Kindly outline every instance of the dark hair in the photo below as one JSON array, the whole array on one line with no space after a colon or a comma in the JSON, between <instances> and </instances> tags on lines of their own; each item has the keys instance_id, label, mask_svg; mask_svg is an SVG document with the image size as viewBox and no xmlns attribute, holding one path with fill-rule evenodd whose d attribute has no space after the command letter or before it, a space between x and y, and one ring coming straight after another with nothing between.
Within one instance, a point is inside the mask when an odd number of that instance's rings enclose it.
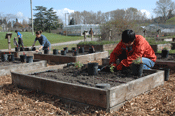
<instances>
[{"instance_id":1,"label":"dark hair","mask_svg":"<svg viewBox=\"0 0 175 116\"><path fill-rule=\"evenodd\" d=\"M122 34L122 40L124 43L133 42L135 38L135 32L132 30L126 29L128 30L123 31Z\"/></svg>"},{"instance_id":2,"label":"dark hair","mask_svg":"<svg viewBox=\"0 0 175 116\"><path fill-rule=\"evenodd\" d=\"M15 32L18 32L16 29Z\"/></svg>"},{"instance_id":3,"label":"dark hair","mask_svg":"<svg viewBox=\"0 0 175 116\"><path fill-rule=\"evenodd\" d=\"M36 31L37 36L38 35L42 33L41 29L40 31Z\"/></svg>"}]
</instances>

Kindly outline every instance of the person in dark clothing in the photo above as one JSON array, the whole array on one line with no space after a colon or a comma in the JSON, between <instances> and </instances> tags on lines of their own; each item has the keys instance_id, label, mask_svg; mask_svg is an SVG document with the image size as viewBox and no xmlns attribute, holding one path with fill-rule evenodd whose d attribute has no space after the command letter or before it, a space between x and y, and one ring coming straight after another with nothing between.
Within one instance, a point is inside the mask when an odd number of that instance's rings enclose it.
<instances>
[{"instance_id":1,"label":"person in dark clothing","mask_svg":"<svg viewBox=\"0 0 175 116\"><path fill-rule=\"evenodd\" d=\"M39 46L39 49L35 51L37 52L43 49L43 50L47 50L47 48L50 52L51 48L51 45L47 38L45 36L41 34L43 32L41 31L37 31L36 33L36 37L34 42L32 46L33 47L34 47L37 40L38 40L41 46L40 48Z\"/></svg>"},{"instance_id":2,"label":"person in dark clothing","mask_svg":"<svg viewBox=\"0 0 175 116\"><path fill-rule=\"evenodd\" d=\"M17 47L18 45L18 47L22 46L24 49L23 38L22 40L22 35L19 31L15 30L15 33L17 33L18 43ZM16 37L15 36L14 41L16 41Z\"/></svg>"}]
</instances>

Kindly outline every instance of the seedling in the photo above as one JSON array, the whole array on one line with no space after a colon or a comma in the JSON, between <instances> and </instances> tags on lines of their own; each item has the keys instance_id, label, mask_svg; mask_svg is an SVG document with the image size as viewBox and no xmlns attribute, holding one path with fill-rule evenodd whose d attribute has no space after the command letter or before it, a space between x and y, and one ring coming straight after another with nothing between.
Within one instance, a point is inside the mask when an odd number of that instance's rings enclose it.
<instances>
[{"instance_id":1,"label":"seedling","mask_svg":"<svg viewBox=\"0 0 175 116\"><path fill-rule=\"evenodd\" d=\"M133 61L134 64L142 64L142 59L143 58L139 57L134 60Z\"/></svg>"},{"instance_id":2,"label":"seedling","mask_svg":"<svg viewBox=\"0 0 175 116\"><path fill-rule=\"evenodd\" d=\"M78 62L75 63L75 68L80 68L85 65L83 65L83 64L78 61Z\"/></svg>"},{"instance_id":3,"label":"seedling","mask_svg":"<svg viewBox=\"0 0 175 116\"><path fill-rule=\"evenodd\" d=\"M110 66L110 72L112 72L113 74L115 66L112 64Z\"/></svg>"}]
</instances>

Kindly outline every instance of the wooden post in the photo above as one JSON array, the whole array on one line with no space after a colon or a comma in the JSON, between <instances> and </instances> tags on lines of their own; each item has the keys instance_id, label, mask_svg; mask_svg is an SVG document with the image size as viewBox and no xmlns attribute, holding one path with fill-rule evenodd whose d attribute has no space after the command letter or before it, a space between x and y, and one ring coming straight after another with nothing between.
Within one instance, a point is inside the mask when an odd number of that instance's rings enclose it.
<instances>
[{"instance_id":1,"label":"wooden post","mask_svg":"<svg viewBox=\"0 0 175 116\"><path fill-rule=\"evenodd\" d=\"M6 33L6 35L5 39L7 39L8 43L8 50L11 50L11 46L10 42L11 44L10 40L12 35L12 33Z\"/></svg>"},{"instance_id":2,"label":"wooden post","mask_svg":"<svg viewBox=\"0 0 175 116\"><path fill-rule=\"evenodd\" d=\"M91 33L91 42L93 38L93 31L91 27L90 33L91 31L90 35Z\"/></svg>"}]
</instances>

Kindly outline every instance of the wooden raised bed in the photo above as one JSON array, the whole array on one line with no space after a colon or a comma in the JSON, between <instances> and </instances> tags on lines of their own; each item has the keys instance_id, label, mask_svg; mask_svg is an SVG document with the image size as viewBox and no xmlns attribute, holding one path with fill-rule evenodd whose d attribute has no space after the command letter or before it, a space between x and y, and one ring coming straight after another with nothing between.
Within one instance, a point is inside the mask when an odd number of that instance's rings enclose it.
<instances>
[{"instance_id":1,"label":"wooden raised bed","mask_svg":"<svg viewBox=\"0 0 175 116\"><path fill-rule=\"evenodd\" d=\"M97 52L89 54L74 56L69 56L58 54L59 55L47 54L34 54L34 58L37 59L46 60L50 62L54 62L60 64L62 64L72 62L78 62L78 61L82 63L90 62L91 61L98 60L103 58L108 57L108 52L106 51L102 51L104 52Z\"/></svg>"},{"instance_id":2,"label":"wooden raised bed","mask_svg":"<svg viewBox=\"0 0 175 116\"><path fill-rule=\"evenodd\" d=\"M171 50L171 44L156 44L158 45L154 44L156 45L150 45L156 54L157 51L163 51L161 50L165 47L169 50Z\"/></svg>"},{"instance_id":3,"label":"wooden raised bed","mask_svg":"<svg viewBox=\"0 0 175 116\"><path fill-rule=\"evenodd\" d=\"M103 45L77 45L77 48L81 47L85 47L84 48L85 51L89 51L89 47L93 46L96 51L103 51L112 50L118 45L116 44L105 44Z\"/></svg>"},{"instance_id":4,"label":"wooden raised bed","mask_svg":"<svg viewBox=\"0 0 175 116\"><path fill-rule=\"evenodd\" d=\"M66 82L58 81L35 76L29 74L37 72L43 72L49 70L45 68L43 69L39 69L36 71L24 71L19 73L13 72L12 73L12 84L16 85L23 88L27 88L29 89L41 91L50 94L56 95L60 97L76 101L78 102L92 105L106 109L108 111L113 111L117 110L127 101L140 94L148 91L156 87L164 84L164 71L156 70L143 70L146 71L150 71L153 73L151 74L143 77L126 83L121 85L106 89L102 89L94 87L90 87L82 85L68 83ZM60 66L60 69L64 68Z\"/></svg>"},{"instance_id":5,"label":"wooden raised bed","mask_svg":"<svg viewBox=\"0 0 175 116\"><path fill-rule=\"evenodd\" d=\"M173 70L175 69L175 59L173 60L166 60L162 59L164 60L157 59L155 64L154 68L158 69L159 68L169 68ZM175 56L175 54L171 53L168 55L172 55ZM156 55L161 55L161 53L156 53Z\"/></svg>"},{"instance_id":6,"label":"wooden raised bed","mask_svg":"<svg viewBox=\"0 0 175 116\"><path fill-rule=\"evenodd\" d=\"M161 60L157 59L155 63L155 66L153 68L159 69L160 68L169 68L174 70L175 68L175 59L173 60L166 60L168 61L164 60ZM108 65L110 60L110 58L102 58L102 65ZM156 53L156 55L161 55L161 53ZM171 53L168 55L174 55L175 57L175 54L171 54Z\"/></svg>"},{"instance_id":7,"label":"wooden raised bed","mask_svg":"<svg viewBox=\"0 0 175 116\"><path fill-rule=\"evenodd\" d=\"M171 43L171 47L172 45L171 49L174 50L175 48L175 43Z\"/></svg>"},{"instance_id":8,"label":"wooden raised bed","mask_svg":"<svg viewBox=\"0 0 175 116\"><path fill-rule=\"evenodd\" d=\"M20 58L20 55L26 54L28 56L33 56L34 58L34 54L38 53L35 51L21 51L17 52L13 51L1 51L1 54L5 54L3 53L8 54L9 54L9 52L12 54L14 54L14 57ZM43 54L43 51L42 52Z\"/></svg>"},{"instance_id":9,"label":"wooden raised bed","mask_svg":"<svg viewBox=\"0 0 175 116\"><path fill-rule=\"evenodd\" d=\"M0 76L9 75L11 74L11 71L16 72L28 70L35 69L35 70L39 68L46 67L47 67L47 61L45 60L39 60L35 59L34 61L33 59L33 63L22 63L22 62L18 64L14 64L6 66L1 66L0 69ZM15 58L15 60L21 60L19 58Z\"/></svg>"}]
</instances>

